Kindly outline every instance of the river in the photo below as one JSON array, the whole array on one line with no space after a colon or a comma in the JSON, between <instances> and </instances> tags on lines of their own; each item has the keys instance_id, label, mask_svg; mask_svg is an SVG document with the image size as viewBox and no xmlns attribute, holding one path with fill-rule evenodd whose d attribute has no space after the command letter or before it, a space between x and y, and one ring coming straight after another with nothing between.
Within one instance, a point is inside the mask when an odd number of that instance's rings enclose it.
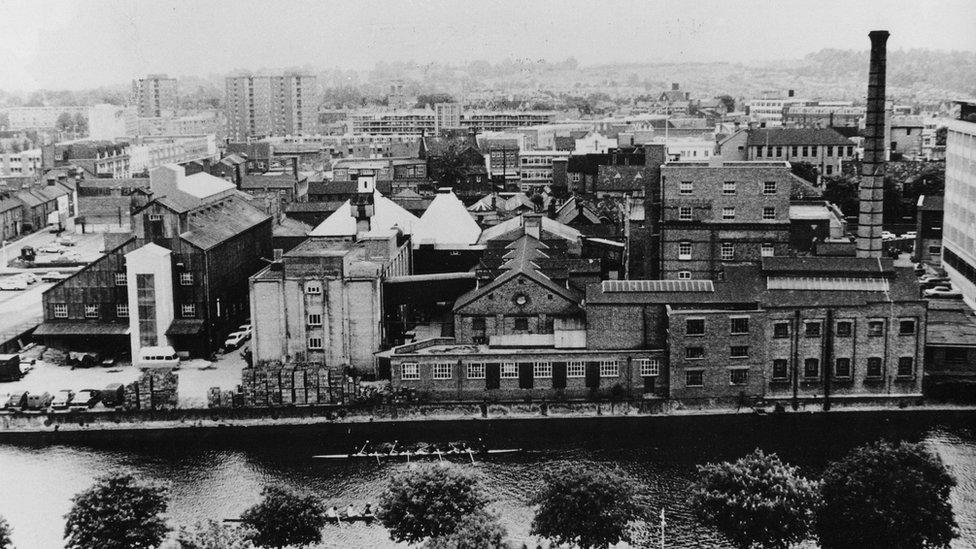
<instances>
[{"instance_id":1,"label":"river","mask_svg":"<svg viewBox=\"0 0 976 549\"><path fill-rule=\"evenodd\" d=\"M976 547L976 412L894 412L773 415L645 418L607 418L381 423L290 427L205 429L87 435L81 440L67 433L0 443L0 513L12 524L17 549L51 549L62 547L63 516L69 509L71 495L89 486L95 476L116 471L131 471L140 477L168 484L171 488L169 516L176 526L202 519L235 517L258 500L262 485L282 484L315 492L329 505L375 502L390 472L404 464L313 460L313 454L345 452L366 440L437 441L486 439L493 447L523 447L526 453L465 465L478 471L495 499L494 505L514 540L527 540L531 513L526 503L548 465L568 461L618 465L656 509L664 506L667 516L666 547L728 547L721 538L694 521L685 502L696 464L739 457L757 447L774 452L812 476L857 445L878 439L922 441L941 456L959 483L950 496L962 534L953 547ZM326 531L326 546L340 548L393 547L381 525L353 525Z\"/></svg>"}]
</instances>

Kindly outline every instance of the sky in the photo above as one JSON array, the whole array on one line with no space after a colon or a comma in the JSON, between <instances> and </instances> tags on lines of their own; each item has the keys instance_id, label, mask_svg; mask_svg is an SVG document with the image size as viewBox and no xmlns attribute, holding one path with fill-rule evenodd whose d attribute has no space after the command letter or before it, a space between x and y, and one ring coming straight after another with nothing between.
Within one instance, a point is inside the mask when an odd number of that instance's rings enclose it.
<instances>
[{"instance_id":1,"label":"sky","mask_svg":"<svg viewBox=\"0 0 976 549\"><path fill-rule=\"evenodd\" d=\"M142 74L204 75L234 70L307 66L319 68L368 69L380 61L464 63L481 58L495 63L506 59L559 61L571 56L584 65L620 62L750 62L798 58L824 48L868 49L868 30L889 29L889 49L921 48L976 51L976 0L680 0L607 1L603 0L385 0L272 0L0 0L0 89L26 91L37 89L80 89L123 84Z\"/></svg>"}]
</instances>

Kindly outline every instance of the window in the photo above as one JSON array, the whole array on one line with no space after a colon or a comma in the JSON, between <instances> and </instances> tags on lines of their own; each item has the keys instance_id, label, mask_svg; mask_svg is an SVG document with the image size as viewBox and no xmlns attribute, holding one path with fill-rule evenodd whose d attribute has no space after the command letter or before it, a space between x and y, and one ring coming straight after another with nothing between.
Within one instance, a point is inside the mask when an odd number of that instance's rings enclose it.
<instances>
[{"instance_id":1,"label":"window","mask_svg":"<svg viewBox=\"0 0 976 549\"><path fill-rule=\"evenodd\" d=\"M834 373L835 377L840 378L851 378L851 362L850 358L836 358L834 368Z\"/></svg>"},{"instance_id":2,"label":"window","mask_svg":"<svg viewBox=\"0 0 976 549\"><path fill-rule=\"evenodd\" d=\"M117 317L122 318L129 318L129 309L128 304L116 304L116 313Z\"/></svg>"},{"instance_id":3,"label":"window","mask_svg":"<svg viewBox=\"0 0 976 549\"><path fill-rule=\"evenodd\" d=\"M776 220L775 208L773 207L764 207L762 213L762 220Z\"/></svg>"},{"instance_id":4,"label":"window","mask_svg":"<svg viewBox=\"0 0 976 549\"><path fill-rule=\"evenodd\" d=\"M308 326L322 326L322 314L309 314L307 320Z\"/></svg>"},{"instance_id":5,"label":"window","mask_svg":"<svg viewBox=\"0 0 976 549\"><path fill-rule=\"evenodd\" d=\"M616 360L605 360L600 362L599 369L601 379L602 378L606 378L617 377L619 374L618 366Z\"/></svg>"},{"instance_id":6,"label":"window","mask_svg":"<svg viewBox=\"0 0 976 549\"><path fill-rule=\"evenodd\" d=\"M789 338L789 323L785 322L778 322L773 325L773 338Z\"/></svg>"},{"instance_id":7,"label":"window","mask_svg":"<svg viewBox=\"0 0 976 549\"><path fill-rule=\"evenodd\" d=\"M150 222L155 222L162 221L163 216L160 214L149 214L148 218Z\"/></svg>"},{"instance_id":8,"label":"window","mask_svg":"<svg viewBox=\"0 0 976 549\"><path fill-rule=\"evenodd\" d=\"M792 146L792 156L798 156L799 147L797 146Z\"/></svg>"},{"instance_id":9,"label":"window","mask_svg":"<svg viewBox=\"0 0 976 549\"><path fill-rule=\"evenodd\" d=\"M721 259L724 261L728 261L734 259L734 244L730 242L722 242L720 249Z\"/></svg>"},{"instance_id":10,"label":"window","mask_svg":"<svg viewBox=\"0 0 976 549\"><path fill-rule=\"evenodd\" d=\"M306 282L305 292L308 294L322 294L322 287L320 282Z\"/></svg>"},{"instance_id":11,"label":"window","mask_svg":"<svg viewBox=\"0 0 976 549\"><path fill-rule=\"evenodd\" d=\"M703 371L699 370L693 370L691 371L686 371L686 387L703 387Z\"/></svg>"},{"instance_id":12,"label":"window","mask_svg":"<svg viewBox=\"0 0 976 549\"><path fill-rule=\"evenodd\" d=\"M679 194L685 195L689 195L693 193L693 183L690 181L681 181L679 184Z\"/></svg>"},{"instance_id":13,"label":"window","mask_svg":"<svg viewBox=\"0 0 976 549\"><path fill-rule=\"evenodd\" d=\"M912 377L914 374L914 359L911 357L899 357L898 361L897 372L897 377Z\"/></svg>"},{"instance_id":14,"label":"window","mask_svg":"<svg viewBox=\"0 0 976 549\"><path fill-rule=\"evenodd\" d=\"M528 331L528 317L514 317L514 330L519 331Z\"/></svg>"},{"instance_id":15,"label":"window","mask_svg":"<svg viewBox=\"0 0 976 549\"><path fill-rule=\"evenodd\" d=\"M746 385L748 378L748 369L742 368L728 370L731 377L729 377L731 385Z\"/></svg>"},{"instance_id":16,"label":"window","mask_svg":"<svg viewBox=\"0 0 976 549\"><path fill-rule=\"evenodd\" d=\"M676 277L680 280L687 280L691 279L691 271L679 271Z\"/></svg>"},{"instance_id":17,"label":"window","mask_svg":"<svg viewBox=\"0 0 976 549\"><path fill-rule=\"evenodd\" d=\"M899 335L911 335L915 334L915 320L911 319L904 319L899 321Z\"/></svg>"},{"instance_id":18,"label":"window","mask_svg":"<svg viewBox=\"0 0 976 549\"><path fill-rule=\"evenodd\" d=\"M735 207L723 207L722 212L722 220L735 220Z\"/></svg>"},{"instance_id":19,"label":"window","mask_svg":"<svg viewBox=\"0 0 976 549\"><path fill-rule=\"evenodd\" d=\"M852 333L852 323L849 321L838 321L836 324L836 328L835 332L837 337L844 338L851 337Z\"/></svg>"},{"instance_id":20,"label":"window","mask_svg":"<svg viewBox=\"0 0 976 549\"><path fill-rule=\"evenodd\" d=\"M783 151L783 147L781 146L777 146L776 149L776 157L778 158L782 157Z\"/></svg>"},{"instance_id":21,"label":"window","mask_svg":"<svg viewBox=\"0 0 976 549\"><path fill-rule=\"evenodd\" d=\"M705 332L705 319L686 319L686 335L703 335Z\"/></svg>"},{"instance_id":22,"label":"window","mask_svg":"<svg viewBox=\"0 0 976 549\"><path fill-rule=\"evenodd\" d=\"M770 257L774 256L774 247L772 243L761 243L761 257Z\"/></svg>"},{"instance_id":23,"label":"window","mask_svg":"<svg viewBox=\"0 0 976 549\"><path fill-rule=\"evenodd\" d=\"M551 362L536 362L533 366L533 377L536 379L541 379L552 378L552 373L553 371Z\"/></svg>"},{"instance_id":24,"label":"window","mask_svg":"<svg viewBox=\"0 0 976 549\"><path fill-rule=\"evenodd\" d=\"M485 379L486 375L485 376L486 369L484 363L471 363L467 365L467 379Z\"/></svg>"},{"instance_id":25,"label":"window","mask_svg":"<svg viewBox=\"0 0 976 549\"><path fill-rule=\"evenodd\" d=\"M704 347L686 347L685 350L685 358L691 360L704 359Z\"/></svg>"},{"instance_id":26,"label":"window","mask_svg":"<svg viewBox=\"0 0 976 549\"><path fill-rule=\"evenodd\" d=\"M817 156L818 152L818 146L814 145L815 146L810 146L810 155L813 156Z\"/></svg>"},{"instance_id":27,"label":"window","mask_svg":"<svg viewBox=\"0 0 976 549\"><path fill-rule=\"evenodd\" d=\"M869 321L868 326L868 333L869 337L879 337L883 336L884 330L884 321Z\"/></svg>"},{"instance_id":28,"label":"window","mask_svg":"<svg viewBox=\"0 0 976 549\"><path fill-rule=\"evenodd\" d=\"M934 245L928 247L928 253L931 255L939 255L941 252L941 247L936 245Z\"/></svg>"},{"instance_id":29,"label":"window","mask_svg":"<svg viewBox=\"0 0 976 549\"><path fill-rule=\"evenodd\" d=\"M658 376L660 372L660 363L659 359L653 358L642 358L637 360L641 377L647 377Z\"/></svg>"},{"instance_id":30,"label":"window","mask_svg":"<svg viewBox=\"0 0 976 549\"><path fill-rule=\"evenodd\" d=\"M726 195L732 195L736 194L736 181L724 181L722 188L722 193Z\"/></svg>"},{"instance_id":31,"label":"window","mask_svg":"<svg viewBox=\"0 0 976 549\"><path fill-rule=\"evenodd\" d=\"M567 364L567 378L581 378L585 377L585 363L581 361L572 361Z\"/></svg>"},{"instance_id":32,"label":"window","mask_svg":"<svg viewBox=\"0 0 976 549\"><path fill-rule=\"evenodd\" d=\"M867 367L866 376L869 378L881 378L883 375L882 359L879 357L869 357L867 360Z\"/></svg>"},{"instance_id":33,"label":"window","mask_svg":"<svg viewBox=\"0 0 976 549\"><path fill-rule=\"evenodd\" d=\"M788 378L788 361L785 359L773 359L772 375L772 379L777 380L784 380Z\"/></svg>"},{"instance_id":34,"label":"window","mask_svg":"<svg viewBox=\"0 0 976 549\"><path fill-rule=\"evenodd\" d=\"M179 277L180 285L187 286L193 284L193 272L181 272Z\"/></svg>"},{"instance_id":35,"label":"window","mask_svg":"<svg viewBox=\"0 0 976 549\"><path fill-rule=\"evenodd\" d=\"M830 157L833 156L833 146L826 146L826 156Z\"/></svg>"},{"instance_id":36,"label":"window","mask_svg":"<svg viewBox=\"0 0 976 549\"><path fill-rule=\"evenodd\" d=\"M452 379L453 363L434 363L432 366L432 379L437 380L443 380Z\"/></svg>"},{"instance_id":37,"label":"window","mask_svg":"<svg viewBox=\"0 0 976 549\"><path fill-rule=\"evenodd\" d=\"M323 349L323 342L321 337L312 337L308 339L308 349L319 350Z\"/></svg>"},{"instance_id":38,"label":"window","mask_svg":"<svg viewBox=\"0 0 976 549\"><path fill-rule=\"evenodd\" d=\"M680 206L679 211L678 219L681 221L692 221L692 208L689 206Z\"/></svg>"},{"instance_id":39,"label":"window","mask_svg":"<svg viewBox=\"0 0 976 549\"><path fill-rule=\"evenodd\" d=\"M85 304L85 318L90 319L97 319L99 315L98 314L98 306L93 304L89 305Z\"/></svg>"},{"instance_id":40,"label":"window","mask_svg":"<svg viewBox=\"0 0 976 549\"><path fill-rule=\"evenodd\" d=\"M807 358L804 363L804 378L818 378L820 374L819 373L819 360L815 358Z\"/></svg>"},{"instance_id":41,"label":"window","mask_svg":"<svg viewBox=\"0 0 976 549\"><path fill-rule=\"evenodd\" d=\"M191 318L195 317L196 311L196 304L191 303L189 304L181 304L181 316L184 318Z\"/></svg>"},{"instance_id":42,"label":"window","mask_svg":"<svg viewBox=\"0 0 976 549\"><path fill-rule=\"evenodd\" d=\"M749 346L731 346L730 351L730 358L748 358L749 352Z\"/></svg>"},{"instance_id":43,"label":"window","mask_svg":"<svg viewBox=\"0 0 976 549\"><path fill-rule=\"evenodd\" d=\"M826 174L828 175L832 175L833 171L833 166L828 164L827 166L826 164Z\"/></svg>"},{"instance_id":44,"label":"window","mask_svg":"<svg viewBox=\"0 0 976 549\"><path fill-rule=\"evenodd\" d=\"M763 193L768 195L772 194L776 194L777 188L776 182L772 181L767 181L763 183Z\"/></svg>"},{"instance_id":45,"label":"window","mask_svg":"<svg viewBox=\"0 0 976 549\"><path fill-rule=\"evenodd\" d=\"M805 322L805 337L821 337L821 324L818 320L818 322Z\"/></svg>"},{"instance_id":46,"label":"window","mask_svg":"<svg viewBox=\"0 0 976 549\"><path fill-rule=\"evenodd\" d=\"M123 273L115 273L115 286L127 286L127 277L126 273L122 272Z\"/></svg>"},{"instance_id":47,"label":"window","mask_svg":"<svg viewBox=\"0 0 976 549\"><path fill-rule=\"evenodd\" d=\"M514 379L518 377L518 370L516 364L512 362L506 362L508 363L503 363L500 377L504 379Z\"/></svg>"},{"instance_id":48,"label":"window","mask_svg":"<svg viewBox=\"0 0 976 549\"><path fill-rule=\"evenodd\" d=\"M692 246L690 242L680 242L678 246L678 260L691 260L692 252Z\"/></svg>"},{"instance_id":49,"label":"window","mask_svg":"<svg viewBox=\"0 0 976 549\"><path fill-rule=\"evenodd\" d=\"M749 331L749 317L734 317L730 319L730 333L735 334L747 334Z\"/></svg>"},{"instance_id":50,"label":"window","mask_svg":"<svg viewBox=\"0 0 976 549\"><path fill-rule=\"evenodd\" d=\"M485 331L486 327L486 321L484 317L473 317L472 320L472 329L475 331Z\"/></svg>"},{"instance_id":51,"label":"window","mask_svg":"<svg viewBox=\"0 0 976 549\"><path fill-rule=\"evenodd\" d=\"M416 363L403 363L401 366L401 380L420 380L419 365Z\"/></svg>"},{"instance_id":52,"label":"window","mask_svg":"<svg viewBox=\"0 0 976 549\"><path fill-rule=\"evenodd\" d=\"M802 146L802 156L809 156L809 151L808 146Z\"/></svg>"}]
</instances>

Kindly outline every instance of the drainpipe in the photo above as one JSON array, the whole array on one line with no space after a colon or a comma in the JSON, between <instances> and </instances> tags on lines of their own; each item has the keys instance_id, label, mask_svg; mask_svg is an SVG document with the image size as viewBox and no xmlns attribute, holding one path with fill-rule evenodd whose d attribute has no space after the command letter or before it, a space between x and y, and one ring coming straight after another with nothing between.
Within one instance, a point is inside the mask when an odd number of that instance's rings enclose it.
<instances>
[{"instance_id":1,"label":"drainpipe","mask_svg":"<svg viewBox=\"0 0 976 549\"><path fill-rule=\"evenodd\" d=\"M827 309L826 313L825 328L823 340L822 355L824 363L823 378L824 399L823 406L824 411L830 411L830 397L831 381L833 358L833 313L832 309Z\"/></svg>"},{"instance_id":2,"label":"drainpipe","mask_svg":"<svg viewBox=\"0 0 976 549\"><path fill-rule=\"evenodd\" d=\"M792 408L794 411L798 410L798 384L799 380L798 363L798 342L800 322L800 312L797 308L794 312L793 330L791 343L792 347L791 359L792 365L792 378L791 382L792 388Z\"/></svg>"}]
</instances>

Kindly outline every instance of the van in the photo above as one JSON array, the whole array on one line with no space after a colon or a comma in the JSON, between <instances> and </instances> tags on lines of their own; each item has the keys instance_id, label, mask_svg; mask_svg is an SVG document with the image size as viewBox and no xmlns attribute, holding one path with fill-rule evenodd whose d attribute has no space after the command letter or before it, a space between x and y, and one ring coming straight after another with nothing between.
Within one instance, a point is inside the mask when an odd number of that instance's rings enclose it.
<instances>
[{"instance_id":1,"label":"van","mask_svg":"<svg viewBox=\"0 0 976 549\"><path fill-rule=\"evenodd\" d=\"M11 394L5 404L5 408L13 410L19 410L24 408L27 402L28 395L29 393L25 391L19 391Z\"/></svg>"},{"instance_id":2,"label":"van","mask_svg":"<svg viewBox=\"0 0 976 549\"><path fill-rule=\"evenodd\" d=\"M125 401L124 392L124 386L119 383L111 383L104 390L100 391L100 398L106 407L113 407L122 405Z\"/></svg>"},{"instance_id":3,"label":"van","mask_svg":"<svg viewBox=\"0 0 976 549\"><path fill-rule=\"evenodd\" d=\"M36 394L28 394L24 409L28 410L43 411L50 407L53 398L51 394L47 392Z\"/></svg>"},{"instance_id":4,"label":"van","mask_svg":"<svg viewBox=\"0 0 976 549\"><path fill-rule=\"evenodd\" d=\"M136 365L141 369L167 368L171 368L175 369L179 367L180 359L173 347L169 346L147 346L140 349L138 358Z\"/></svg>"}]
</instances>

